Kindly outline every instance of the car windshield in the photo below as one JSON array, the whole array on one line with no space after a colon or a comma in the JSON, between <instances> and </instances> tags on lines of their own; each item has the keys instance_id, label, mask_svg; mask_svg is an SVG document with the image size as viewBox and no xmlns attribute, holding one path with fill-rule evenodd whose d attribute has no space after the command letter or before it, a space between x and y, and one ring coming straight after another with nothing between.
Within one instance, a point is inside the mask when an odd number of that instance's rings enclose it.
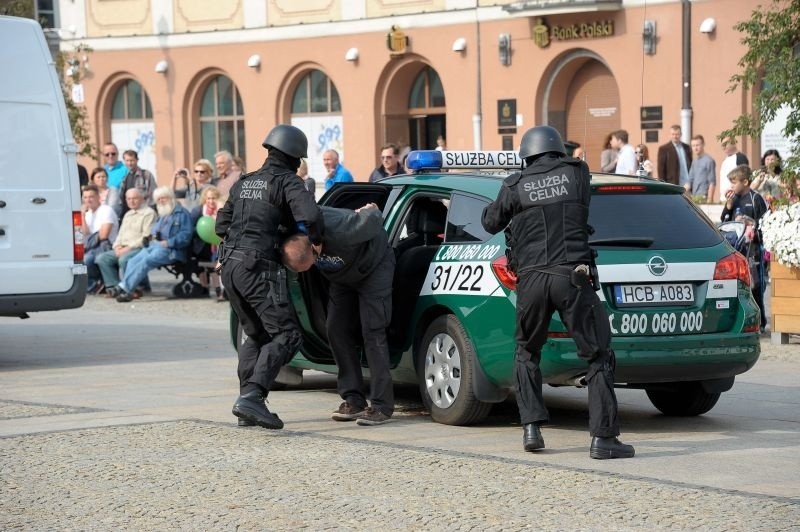
<instances>
[{"instance_id":1,"label":"car windshield","mask_svg":"<svg viewBox=\"0 0 800 532\"><path fill-rule=\"evenodd\" d=\"M707 247L718 244L722 237L715 227L700 215L682 194L594 194L591 201L589 223L596 231L590 237L590 245L600 247L635 247L659 249L673 249Z\"/></svg>"}]
</instances>

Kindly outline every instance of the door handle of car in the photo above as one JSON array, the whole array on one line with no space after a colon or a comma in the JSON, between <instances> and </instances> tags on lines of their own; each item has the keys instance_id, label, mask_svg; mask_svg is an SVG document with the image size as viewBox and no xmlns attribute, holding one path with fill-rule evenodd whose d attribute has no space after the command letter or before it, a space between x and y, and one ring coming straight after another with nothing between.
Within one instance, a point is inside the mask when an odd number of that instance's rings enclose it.
<instances>
[{"instance_id":1,"label":"door handle of car","mask_svg":"<svg viewBox=\"0 0 800 532\"><path fill-rule=\"evenodd\" d=\"M38 197L36 197L31 200L32 202L33 203L37 205L46 203L46 198Z\"/></svg>"}]
</instances>

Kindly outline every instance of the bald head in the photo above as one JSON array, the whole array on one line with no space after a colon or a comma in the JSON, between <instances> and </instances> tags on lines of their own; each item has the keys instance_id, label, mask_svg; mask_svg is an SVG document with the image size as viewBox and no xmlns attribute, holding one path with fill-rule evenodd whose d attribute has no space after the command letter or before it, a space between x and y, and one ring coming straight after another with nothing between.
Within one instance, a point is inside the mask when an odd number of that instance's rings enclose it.
<instances>
[{"instance_id":1,"label":"bald head","mask_svg":"<svg viewBox=\"0 0 800 532\"><path fill-rule=\"evenodd\" d=\"M316 260L310 241L306 235L298 233L287 238L282 245L282 263L289 269L295 272L303 272L309 270L314 264Z\"/></svg>"}]
</instances>

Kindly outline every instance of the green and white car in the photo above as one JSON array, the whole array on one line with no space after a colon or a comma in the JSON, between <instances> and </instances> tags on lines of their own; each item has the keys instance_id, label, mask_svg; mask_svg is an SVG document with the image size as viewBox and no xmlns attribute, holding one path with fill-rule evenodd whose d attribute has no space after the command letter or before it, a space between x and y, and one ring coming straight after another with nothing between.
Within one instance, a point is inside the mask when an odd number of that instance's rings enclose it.
<instances>
[{"instance_id":1,"label":"green and white car","mask_svg":"<svg viewBox=\"0 0 800 532\"><path fill-rule=\"evenodd\" d=\"M509 171L487 171L487 167L519 168L519 160L515 152L451 152L423 151L410 154L409 165L416 165L415 174L388 178L377 183L337 184L320 200L321 204L354 209L373 201L383 209L386 230L397 257L393 296L393 319L388 332L395 383L418 383L424 403L435 421L447 424L474 424L487 416L493 403L505 400L514 385L515 276L506 268L504 235L487 235L480 222L483 207L493 200ZM710 220L683 193L683 188L646 178L593 173L589 224L595 229L589 243L598 251L597 261L602 288L598 294L607 306L617 361L616 386L644 389L654 406L665 414L690 416L707 413L734 383L734 376L750 369L759 357L759 312L751 294L748 262L731 248ZM295 374L304 369L337 372L325 334L327 283L315 269L290 278L290 289L304 333L303 348L290 364ZM543 349L541 367L544 383L577 386L588 365L576 355L576 347L556 313L551 321L549 338ZM242 340L234 315L230 326L234 340Z\"/></svg>"}]
</instances>

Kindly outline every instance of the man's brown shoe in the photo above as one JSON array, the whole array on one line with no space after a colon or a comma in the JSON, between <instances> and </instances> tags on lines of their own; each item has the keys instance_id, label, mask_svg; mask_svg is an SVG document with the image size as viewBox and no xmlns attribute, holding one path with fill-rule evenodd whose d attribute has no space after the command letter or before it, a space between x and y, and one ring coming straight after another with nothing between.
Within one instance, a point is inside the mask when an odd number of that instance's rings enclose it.
<instances>
[{"instance_id":1,"label":"man's brown shoe","mask_svg":"<svg viewBox=\"0 0 800 532\"><path fill-rule=\"evenodd\" d=\"M345 401L340 404L338 409L332 413L331 418L337 421L351 421L360 417L365 412L365 407L357 407Z\"/></svg>"},{"instance_id":2,"label":"man's brown shoe","mask_svg":"<svg viewBox=\"0 0 800 532\"><path fill-rule=\"evenodd\" d=\"M357 425L370 426L385 424L390 421L391 417L384 413L371 407L367 407L357 419Z\"/></svg>"}]
</instances>

